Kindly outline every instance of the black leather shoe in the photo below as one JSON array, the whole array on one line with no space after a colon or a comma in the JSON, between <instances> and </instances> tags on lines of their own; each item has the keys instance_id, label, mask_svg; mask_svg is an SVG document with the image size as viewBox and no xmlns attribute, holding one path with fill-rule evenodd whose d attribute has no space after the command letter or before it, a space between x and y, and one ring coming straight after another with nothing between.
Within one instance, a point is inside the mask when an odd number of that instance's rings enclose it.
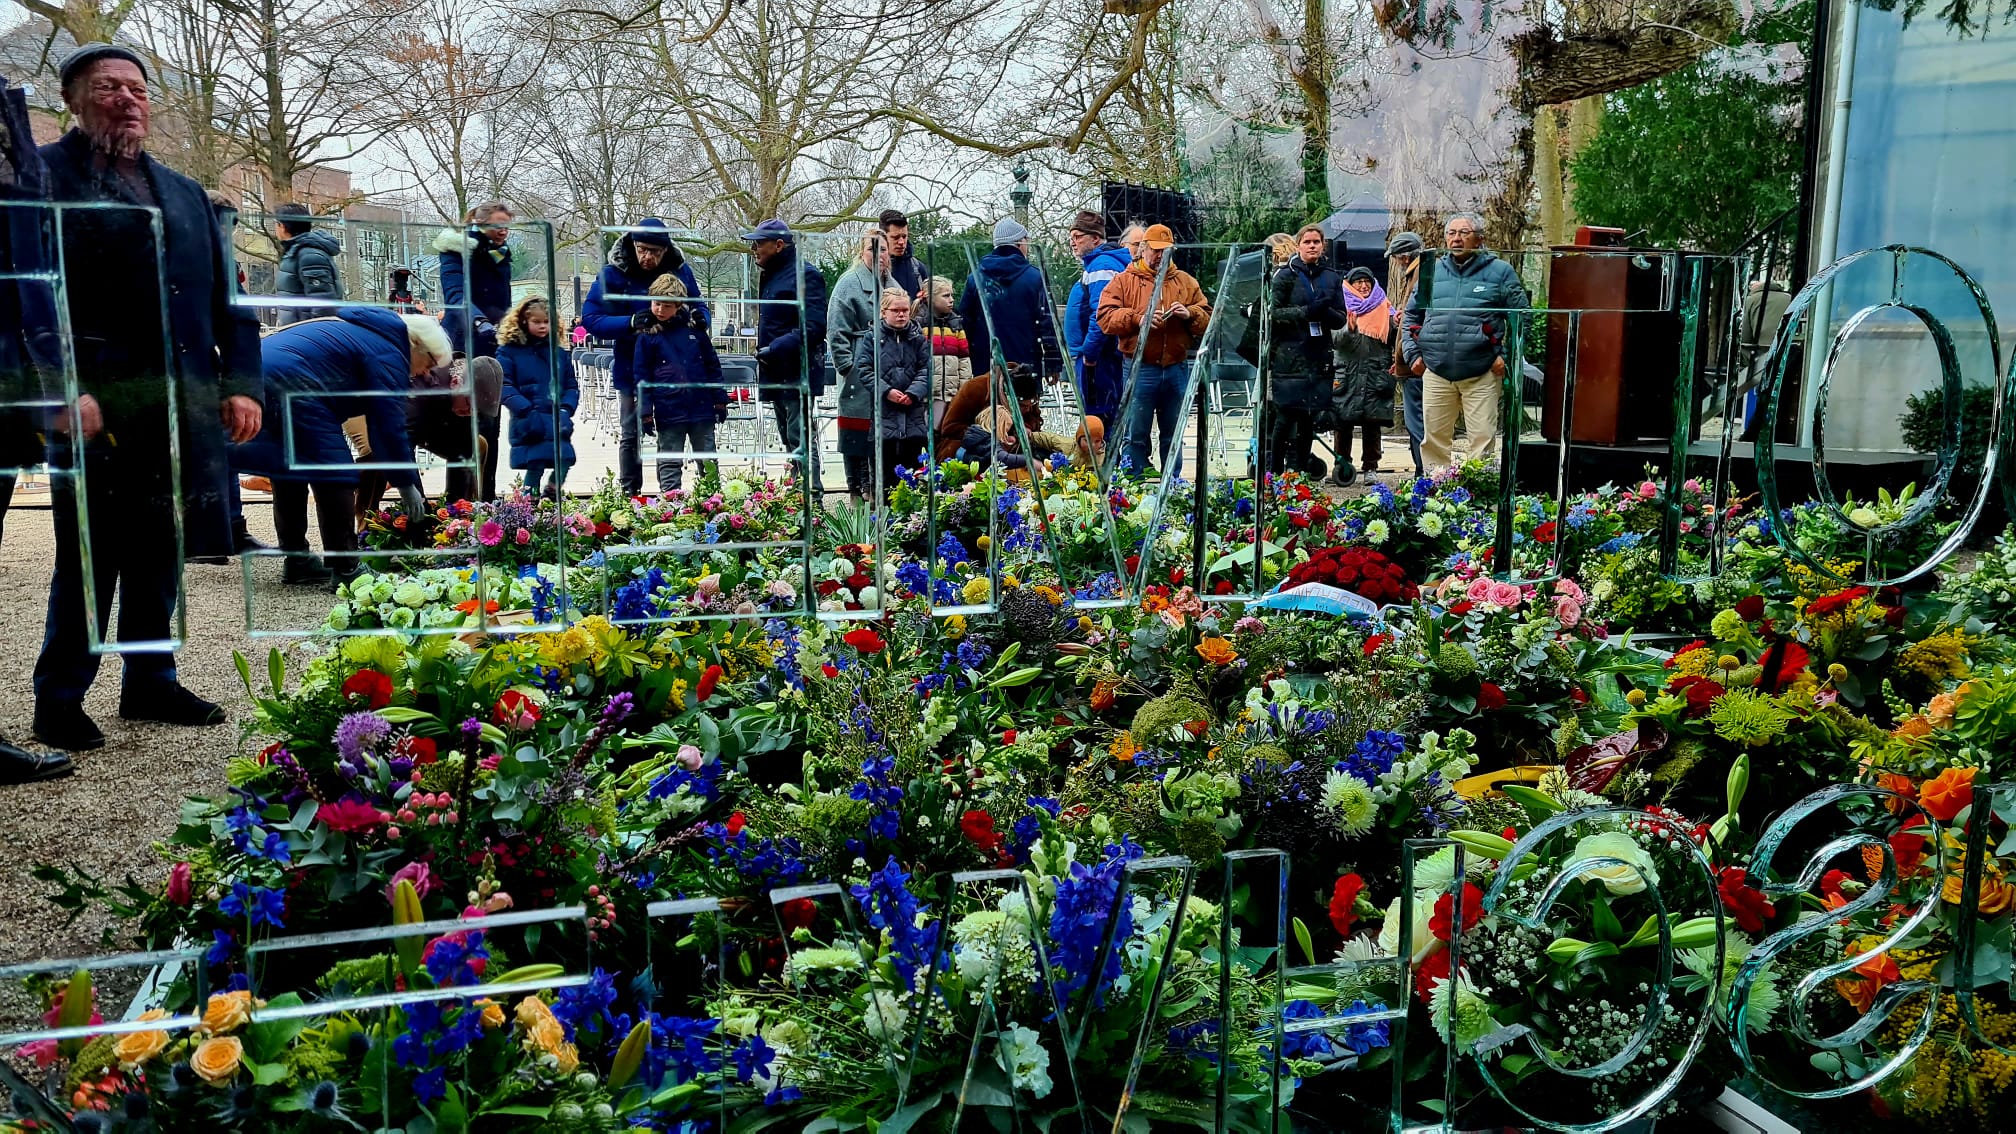
<instances>
[{"instance_id":1,"label":"black leather shoe","mask_svg":"<svg viewBox=\"0 0 2016 1134\"><path fill-rule=\"evenodd\" d=\"M102 732L78 704L50 704L37 706L32 733L34 739L49 747L72 752L88 751L101 748L105 741Z\"/></svg>"},{"instance_id":2,"label":"black leather shoe","mask_svg":"<svg viewBox=\"0 0 2016 1134\"><path fill-rule=\"evenodd\" d=\"M319 558L311 556L290 556L283 565L282 584L327 588L334 587L334 572Z\"/></svg>"},{"instance_id":3,"label":"black leather shoe","mask_svg":"<svg viewBox=\"0 0 2016 1134\"><path fill-rule=\"evenodd\" d=\"M122 693L119 715L122 719L194 727L214 726L225 723L229 718L222 708L199 697L177 684L139 694Z\"/></svg>"},{"instance_id":4,"label":"black leather shoe","mask_svg":"<svg viewBox=\"0 0 2016 1134\"><path fill-rule=\"evenodd\" d=\"M0 740L0 785L18 785L60 778L74 772L74 765L68 756L60 753L37 753Z\"/></svg>"},{"instance_id":5,"label":"black leather shoe","mask_svg":"<svg viewBox=\"0 0 2016 1134\"><path fill-rule=\"evenodd\" d=\"M234 554L244 554L250 552L270 550L270 547L252 536L246 523L241 520L235 525L233 538L234 548Z\"/></svg>"}]
</instances>

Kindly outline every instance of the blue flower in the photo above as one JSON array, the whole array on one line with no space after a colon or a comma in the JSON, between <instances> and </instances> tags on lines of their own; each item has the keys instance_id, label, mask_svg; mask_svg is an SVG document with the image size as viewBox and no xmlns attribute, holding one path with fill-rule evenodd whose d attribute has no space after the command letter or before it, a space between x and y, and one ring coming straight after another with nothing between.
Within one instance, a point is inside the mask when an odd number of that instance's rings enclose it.
<instances>
[{"instance_id":1,"label":"blue flower","mask_svg":"<svg viewBox=\"0 0 2016 1134\"><path fill-rule=\"evenodd\" d=\"M895 573L895 580L913 595L928 595L931 589L929 572L923 564L910 560L898 567Z\"/></svg>"},{"instance_id":2,"label":"blue flower","mask_svg":"<svg viewBox=\"0 0 2016 1134\"><path fill-rule=\"evenodd\" d=\"M1342 1044L1355 1054L1361 1056L1376 1048L1390 1047L1390 1024L1384 1020L1349 1024ZM1383 1003L1369 1005L1362 999L1357 999L1340 1014L1345 1018L1388 1011Z\"/></svg>"},{"instance_id":3,"label":"blue flower","mask_svg":"<svg viewBox=\"0 0 2016 1134\"><path fill-rule=\"evenodd\" d=\"M908 888L910 877L891 856L883 868L870 875L868 883L851 887L850 892L859 904L870 928L885 933L889 942L891 963L906 989L914 987L916 971L930 961L937 944L940 925L934 919L921 926L917 923L928 910Z\"/></svg>"},{"instance_id":4,"label":"blue flower","mask_svg":"<svg viewBox=\"0 0 2016 1134\"><path fill-rule=\"evenodd\" d=\"M247 917L252 925L264 923L283 929L285 908L284 894L277 890L251 886L243 882L235 882L230 893L219 902L219 911L232 918Z\"/></svg>"},{"instance_id":5,"label":"blue flower","mask_svg":"<svg viewBox=\"0 0 2016 1134\"><path fill-rule=\"evenodd\" d=\"M947 532L941 538L935 552L936 557L948 570L960 563L969 561L970 557L963 544L955 534Z\"/></svg>"},{"instance_id":6,"label":"blue flower","mask_svg":"<svg viewBox=\"0 0 2016 1134\"><path fill-rule=\"evenodd\" d=\"M480 978L478 962L487 962L489 954L483 947L483 933L479 930L447 934L430 942L425 954L424 967L437 986L451 986L477 983Z\"/></svg>"},{"instance_id":7,"label":"blue flower","mask_svg":"<svg viewBox=\"0 0 2016 1134\"><path fill-rule=\"evenodd\" d=\"M758 1077L769 1077L775 1052L760 1035L753 1035L731 1050L731 1058L735 1067L738 1081L747 1083Z\"/></svg>"},{"instance_id":8,"label":"blue flower","mask_svg":"<svg viewBox=\"0 0 2016 1134\"><path fill-rule=\"evenodd\" d=\"M1350 753L1335 765L1336 770L1349 774L1370 785L1376 783L1380 775L1391 770L1395 762L1405 753L1406 741L1403 733L1374 729L1367 732Z\"/></svg>"},{"instance_id":9,"label":"blue flower","mask_svg":"<svg viewBox=\"0 0 2016 1134\"><path fill-rule=\"evenodd\" d=\"M598 1024L608 1023L613 1028L610 1010L617 997L614 975L596 966L588 984L561 989L552 1008L553 1014L564 1025L568 1039L573 1040L579 1030L595 1030Z\"/></svg>"},{"instance_id":10,"label":"blue flower","mask_svg":"<svg viewBox=\"0 0 2016 1134\"><path fill-rule=\"evenodd\" d=\"M231 935L222 929L213 929L213 943L205 954L206 963L213 965L222 965L230 962L236 954L236 945Z\"/></svg>"},{"instance_id":11,"label":"blue flower","mask_svg":"<svg viewBox=\"0 0 2016 1134\"><path fill-rule=\"evenodd\" d=\"M441 1101L445 1096L445 1068L433 1068L414 1078L413 1089L416 1097L421 1103L432 1104Z\"/></svg>"},{"instance_id":12,"label":"blue flower","mask_svg":"<svg viewBox=\"0 0 2016 1134\"><path fill-rule=\"evenodd\" d=\"M1636 532L1625 532L1607 541L1598 547L1598 552L1605 554L1613 553L1635 547L1643 540L1643 534Z\"/></svg>"},{"instance_id":13,"label":"blue flower","mask_svg":"<svg viewBox=\"0 0 2016 1134\"><path fill-rule=\"evenodd\" d=\"M1105 989L1122 974L1121 954L1133 931L1132 905L1120 897L1126 863L1146 853L1124 835L1121 845L1107 847L1105 860L1095 865L1072 863L1069 877L1058 879L1048 931L1052 944L1058 996L1065 1000L1082 990L1088 990L1092 1007L1103 1007ZM1102 951L1110 927L1112 947Z\"/></svg>"},{"instance_id":14,"label":"blue flower","mask_svg":"<svg viewBox=\"0 0 2016 1134\"><path fill-rule=\"evenodd\" d=\"M1392 513L1397 510L1398 502L1396 495L1391 488L1384 484L1375 482L1369 489L1368 494L1384 512Z\"/></svg>"}]
</instances>

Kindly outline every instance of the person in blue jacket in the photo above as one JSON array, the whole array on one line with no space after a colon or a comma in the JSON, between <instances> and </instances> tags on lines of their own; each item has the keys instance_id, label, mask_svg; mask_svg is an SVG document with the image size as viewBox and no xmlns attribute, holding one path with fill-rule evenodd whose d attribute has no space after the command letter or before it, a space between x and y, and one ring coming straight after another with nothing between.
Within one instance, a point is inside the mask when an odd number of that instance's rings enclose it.
<instances>
[{"instance_id":1,"label":"person in blue jacket","mask_svg":"<svg viewBox=\"0 0 2016 1134\"><path fill-rule=\"evenodd\" d=\"M805 380L812 400L823 394L828 304L827 280L816 266L801 262L794 232L780 219L769 219L742 234L760 268L756 334L756 357L759 368L759 397L772 405L784 449L794 454L803 452L806 444L806 404L795 387ZM821 486L815 439L813 458L804 473L809 490L817 494Z\"/></svg>"},{"instance_id":2,"label":"person in blue jacket","mask_svg":"<svg viewBox=\"0 0 2016 1134\"><path fill-rule=\"evenodd\" d=\"M638 389L656 424L658 455L656 466L660 495L681 490L685 453L712 453L716 451L715 426L728 418L728 400L719 357L704 324L694 317L696 308L686 303L685 287L675 276L662 276L651 285L649 312L653 323L636 335L631 367L639 383ZM717 474L717 462L711 459L700 461L703 477Z\"/></svg>"},{"instance_id":3,"label":"person in blue jacket","mask_svg":"<svg viewBox=\"0 0 2016 1134\"><path fill-rule=\"evenodd\" d=\"M641 419L632 364L637 334L651 323L646 297L655 281L668 276L680 280L689 298L701 295L693 270L673 241L663 220L645 216L611 246L607 261L582 304L582 324L594 338L612 342L611 379L618 393L619 419L617 486L632 496L642 492L642 470L639 445ZM685 304L688 315L704 329L710 321L705 304Z\"/></svg>"},{"instance_id":4,"label":"person in blue jacket","mask_svg":"<svg viewBox=\"0 0 2016 1134\"><path fill-rule=\"evenodd\" d=\"M524 470L526 492L537 496L545 471L552 470L551 494L557 499L566 475L576 458L571 441L580 393L570 354L563 346L556 350L551 335L551 310L544 296L527 296L508 313L498 327L499 347L497 358L502 370L502 402L510 414L511 468Z\"/></svg>"},{"instance_id":5,"label":"person in blue jacket","mask_svg":"<svg viewBox=\"0 0 2016 1134\"><path fill-rule=\"evenodd\" d=\"M1017 396L1035 398L1042 384L1062 376L1063 360L1050 298L1042 273L1028 260L1028 229L1013 218L1002 218L993 229L994 250L981 258L962 295L959 312L966 326L974 375L979 378L992 372L996 342Z\"/></svg>"},{"instance_id":6,"label":"person in blue jacket","mask_svg":"<svg viewBox=\"0 0 2016 1134\"><path fill-rule=\"evenodd\" d=\"M1084 413L1109 422L1117 412L1122 388L1124 362L1115 339L1100 330L1095 315L1106 283L1128 268L1132 258L1123 246L1106 238L1106 221L1098 212L1083 210L1078 213L1069 236L1072 251L1078 255L1084 270L1069 294L1065 319L1065 345L1075 364L1077 382Z\"/></svg>"},{"instance_id":7,"label":"person in blue jacket","mask_svg":"<svg viewBox=\"0 0 2016 1134\"><path fill-rule=\"evenodd\" d=\"M511 210L500 202L487 202L469 210L464 230L443 229L432 244L438 255L443 301L442 324L454 351L476 358L496 356L496 326L511 305L512 251L508 244L513 218ZM486 501L494 497L499 443L499 415L479 415L479 432L487 446L481 457L475 496Z\"/></svg>"},{"instance_id":8,"label":"person in blue jacket","mask_svg":"<svg viewBox=\"0 0 2016 1134\"><path fill-rule=\"evenodd\" d=\"M280 549L289 553L283 572L284 583L327 587L336 576L330 565L308 554L307 503L312 491L325 555L356 552L355 501L359 477L342 424L351 417L364 417L372 463L387 465L386 479L399 490L407 515L426 514L407 426L407 402L412 380L452 361L453 350L438 321L423 315L402 315L383 308L342 307L332 316L290 324L260 342L266 387L265 417L257 437L233 450L233 469L265 475L273 482L274 521Z\"/></svg>"}]
</instances>

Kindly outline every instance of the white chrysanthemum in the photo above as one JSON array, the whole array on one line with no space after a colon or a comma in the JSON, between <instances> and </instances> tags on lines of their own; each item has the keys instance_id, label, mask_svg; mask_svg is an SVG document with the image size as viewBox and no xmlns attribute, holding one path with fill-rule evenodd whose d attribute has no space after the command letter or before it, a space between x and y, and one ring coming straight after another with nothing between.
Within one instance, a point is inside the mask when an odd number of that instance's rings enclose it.
<instances>
[{"instance_id":1,"label":"white chrysanthemum","mask_svg":"<svg viewBox=\"0 0 2016 1134\"><path fill-rule=\"evenodd\" d=\"M784 977L787 982L795 982L814 972L851 970L860 968L862 962L859 951L851 948L814 948L794 951L784 965Z\"/></svg>"},{"instance_id":2,"label":"white chrysanthemum","mask_svg":"<svg viewBox=\"0 0 2016 1134\"><path fill-rule=\"evenodd\" d=\"M1370 788L1357 777L1344 772L1333 770L1325 778L1320 806L1345 837L1355 837L1368 831L1376 819L1377 805Z\"/></svg>"},{"instance_id":3,"label":"white chrysanthemum","mask_svg":"<svg viewBox=\"0 0 2016 1134\"><path fill-rule=\"evenodd\" d=\"M864 1028L871 1038L881 1042L898 1042L905 1036L909 1018L897 995L885 989L876 989L871 995L863 1015Z\"/></svg>"},{"instance_id":4,"label":"white chrysanthemum","mask_svg":"<svg viewBox=\"0 0 2016 1134\"><path fill-rule=\"evenodd\" d=\"M1012 1022L1000 1035L997 1057L1001 1067L1009 1074L1014 1089L1027 1090L1037 1099L1046 1098L1054 1085L1048 1073L1050 1054L1042 1045L1039 1033Z\"/></svg>"},{"instance_id":5,"label":"white chrysanthemum","mask_svg":"<svg viewBox=\"0 0 2016 1134\"><path fill-rule=\"evenodd\" d=\"M1375 519L1366 525L1365 534L1369 542L1376 546L1383 545L1390 536L1390 528L1386 521Z\"/></svg>"},{"instance_id":6,"label":"white chrysanthemum","mask_svg":"<svg viewBox=\"0 0 2016 1134\"><path fill-rule=\"evenodd\" d=\"M1426 536L1432 539L1440 537L1444 531L1444 522L1439 516L1432 514L1425 514L1420 517L1418 524L1420 531Z\"/></svg>"},{"instance_id":7,"label":"white chrysanthemum","mask_svg":"<svg viewBox=\"0 0 2016 1134\"><path fill-rule=\"evenodd\" d=\"M1453 992L1456 1036L1454 1043L1458 1047L1467 1051L1474 1043L1498 1029L1499 1023L1490 1013L1491 1005L1477 991L1466 975L1453 981L1445 978L1434 982L1429 999L1429 1010L1438 1034L1448 1043L1449 1037L1450 998Z\"/></svg>"}]
</instances>

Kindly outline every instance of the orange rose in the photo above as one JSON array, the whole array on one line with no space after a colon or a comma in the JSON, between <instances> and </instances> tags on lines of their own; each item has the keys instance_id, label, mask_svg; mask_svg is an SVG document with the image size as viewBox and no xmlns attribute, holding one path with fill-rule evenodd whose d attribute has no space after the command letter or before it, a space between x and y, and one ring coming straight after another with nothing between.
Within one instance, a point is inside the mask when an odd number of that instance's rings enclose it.
<instances>
[{"instance_id":1,"label":"orange rose","mask_svg":"<svg viewBox=\"0 0 2016 1134\"><path fill-rule=\"evenodd\" d=\"M579 1062L578 1052L574 1044L561 1042L549 1051L557 1060L556 1072L563 1076L570 1075L578 1068Z\"/></svg>"},{"instance_id":2,"label":"orange rose","mask_svg":"<svg viewBox=\"0 0 2016 1134\"><path fill-rule=\"evenodd\" d=\"M1976 906L1982 914L1993 915L2007 911L2016 901L2016 888L1995 874L1983 874ZM1963 886L1963 875L1957 872L1948 874L1942 882L1941 895L1944 902L1957 905L1961 901Z\"/></svg>"},{"instance_id":3,"label":"orange rose","mask_svg":"<svg viewBox=\"0 0 2016 1134\"><path fill-rule=\"evenodd\" d=\"M541 1050L549 1052L555 1051L565 1043L565 1030L558 1020L549 1014L528 1028L527 1035L529 1042Z\"/></svg>"},{"instance_id":4,"label":"orange rose","mask_svg":"<svg viewBox=\"0 0 2016 1134\"><path fill-rule=\"evenodd\" d=\"M1195 649L1198 655L1208 662L1218 666L1228 665L1239 657L1236 650L1226 639L1215 637L1206 637Z\"/></svg>"},{"instance_id":5,"label":"orange rose","mask_svg":"<svg viewBox=\"0 0 2016 1134\"><path fill-rule=\"evenodd\" d=\"M247 991L235 991L226 993L212 994L202 1017L202 1029L212 1035L226 1035L240 1029L250 1022L250 1014L254 1006L251 993Z\"/></svg>"},{"instance_id":6,"label":"orange rose","mask_svg":"<svg viewBox=\"0 0 2016 1134\"><path fill-rule=\"evenodd\" d=\"M1896 793L1903 798L1894 797L1886 799L1886 806L1895 814L1904 814L1908 808L1908 802L1916 799L1917 791L1916 784L1909 776L1893 773L1883 773L1878 776L1877 783L1879 787Z\"/></svg>"},{"instance_id":7,"label":"orange rose","mask_svg":"<svg viewBox=\"0 0 2016 1134\"><path fill-rule=\"evenodd\" d=\"M114 1045L114 1055L121 1066L130 1069L145 1063L152 1059L168 1046L170 1039L169 1032L157 1030L127 1033ZM168 1013L161 1009L149 1009L138 1018L143 1022L166 1018Z\"/></svg>"},{"instance_id":8,"label":"orange rose","mask_svg":"<svg viewBox=\"0 0 2016 1134\"><path fill-rule=\"evenodd\" d=\"M1932 817L1942 822L1949 822L1960 812L1971 805L1973 797L1973 782L1977 768L1948 768L1932 780L1922 784L1919 795L1919 802Z\"/></svg>"},{"instance_id":9,"label":"orange rose","mask_svg":"<svg viewBox=\"0 0 2016 1134\"><path fill-rule=\"evenodd\" d=\"M225 1085L234 1077L240 1066L243 1055L243 1044L236 1036L212 1037L197 1047L190 1059L191 1068L203 1079L213 1085Z\"/></svg>"},{"instance_id":10,"label":"orange rose","mask_svg":"<svg viewBox=\"0 0 2016 1134\"><path fill-rule=\"evenodd\" d=\"M481 1009L481 1024L486 1029L494 1029L502 1026L505 1022L503 1007L493 1000L484 999L477 1002Z\"/></svg>"},{"instance_id":11,"label":"orange rose","mask_svg":"<svg viewBox=\"0 0 2016 1134\"><path fill-rule=\"evenodd\" d=\"M1926 708L1924 715L1930 725L1936 728L1944 728L1950 725L1953 721L1958 701L1958 697L1953 693L1942 692L1931 699Z\"/></svg>"},{"instance_id":12,"label":"orange rose","mask_svg":"<svg viewBox=\"0 0 2016 1134\"><path fill-rule=\"evenodd\" d=\"M515 1017L518 1024L529 1030L543 1018L553 1019L550 1007L536 995L527 995L515 1008Z\"/></svg>"}]
</instances>

